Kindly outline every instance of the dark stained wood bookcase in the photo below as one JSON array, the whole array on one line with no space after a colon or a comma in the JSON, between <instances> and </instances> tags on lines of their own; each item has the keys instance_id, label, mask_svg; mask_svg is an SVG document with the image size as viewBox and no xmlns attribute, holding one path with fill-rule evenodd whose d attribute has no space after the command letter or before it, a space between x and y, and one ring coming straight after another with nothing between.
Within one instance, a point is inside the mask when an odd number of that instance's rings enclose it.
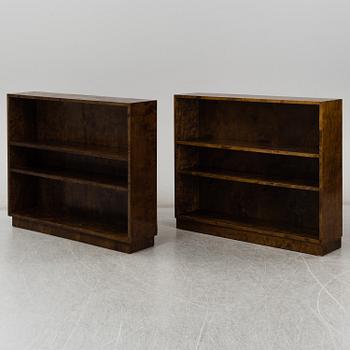
<instances>
[{"instance_id":1,"label":"dark stained wood bookcase","mask_svg":"<svg viewBox=\"0 0 350 350\"><path fill-rule=\"evenodd\" d=\"M175 191L177 227L183 229L317 255L323 255L340 247L342 232L342 100L304 98L211 94L192 93L175 96Z\"/></svg>"},{"instance_id":2,"label":"dark stained wood bookcase","mask_svg":"<svg viewBox=\"0 0 350 350\"><path fill-rule=\"evenodd\" d=\"M156 101L77 95L55 94L39 92L8 94L8 211L12 219L13 226L42 232L129 253L152 246L157 231L156 196Z\"/></svg>"}]
</instances>

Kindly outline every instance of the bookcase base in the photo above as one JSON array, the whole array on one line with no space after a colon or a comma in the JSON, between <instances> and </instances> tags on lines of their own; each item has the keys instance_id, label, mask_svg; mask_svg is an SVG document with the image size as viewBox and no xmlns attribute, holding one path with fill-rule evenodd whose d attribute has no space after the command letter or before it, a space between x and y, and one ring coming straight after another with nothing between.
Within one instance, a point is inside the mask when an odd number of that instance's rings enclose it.
<instances>
[{"instance_id":1,"label":"bookcase base","mask_svg":"<svg viewBox=\"0 0 350 350\"><path fill-rule=\"evenodd\" d=\"M202 233L230 239L268 246L285 249L308 254L320 256L325 255L341 247L341 239L324 243L325 242L314 243L268 235L264 233L252 232L240 230L214 225L203 224L189 220L177 219L176 222L176 227L180 229Z\"/></svg>"},{"instance_id":2,"label":"bookcase base","mask_svg":"<svg viewBox=\"0 0 350 350\"><path fill-rule=\"evenodd\" d=\"M150 247L154 246L154 237L150 238L143 242L131 243L120 242L112 239L98 237L91 234L87 233L78 232L73 229L72 230L55 226L54 224L33 222L33 221L27 219L12 217L12 226L33 231L37 231L43 233L53 235L59 237L77 241L102 247L118 251L125 253L131 253Z\"/></svg>"}]
</instances>

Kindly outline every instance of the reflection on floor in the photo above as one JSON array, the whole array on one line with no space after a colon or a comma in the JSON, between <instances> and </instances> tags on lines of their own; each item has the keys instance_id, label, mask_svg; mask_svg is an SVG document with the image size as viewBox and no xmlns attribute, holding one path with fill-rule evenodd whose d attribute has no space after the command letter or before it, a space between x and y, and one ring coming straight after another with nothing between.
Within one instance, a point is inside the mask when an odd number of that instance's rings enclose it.
<instances>
[{"instance_id":1,"label":"reflection on floor","mask_svg":"<svg viewBox=\"0 0 350 350\"><path fill-rule=\"evenodd\" d=\"M13 228L4 210L0 216L0 348L6 350L70 350L110 350L114 349L133 350L167 350L178 349L234 350L257 349L326 350L350 348L350 239L348 234L350 207L345 209L345 216L343 248L324 257L317 257L184 231L176 230L172 209L159 209L159 232L155 247L130 255L34 232Z\"/></svg>"}]
</instances>

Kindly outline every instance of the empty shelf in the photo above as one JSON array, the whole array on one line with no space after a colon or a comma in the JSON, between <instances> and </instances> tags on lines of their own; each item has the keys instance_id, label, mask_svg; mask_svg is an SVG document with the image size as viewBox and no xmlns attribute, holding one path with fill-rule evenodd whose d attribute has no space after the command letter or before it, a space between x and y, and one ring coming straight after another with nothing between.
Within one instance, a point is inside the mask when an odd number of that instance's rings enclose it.
<instances>
[{"instance_id":1,"label":"empty shelf","mask_svg":"<svg viewBox=\"0 0 350 350\"><path fill-rule=\"evenodd\" d=\"M127 243L129 243L127 227L127 219L120 218L116 218L113 223L102 220L98 222L91 219L88 214L82 217L78 215L71 215L59 213L46 213L44 208L33 208L28 210L12 213L13 217L29 220L35 222L53 225L64 229L68 229L91 235Z\"/></svg>"},{"instance_id":2,"label":"empty shelf","mask_svg":"<svg viewBox=\"0 0 350 350\"><path fill-rule=\"evenodd\" d=\"M216 179L230 181L248 183L277 187L289 188L294 189L314 191L319 191L318 185L310 181L289 179L290 180L276 178L266 177L258 175L251 174L239 173L231 171L219 169L210 169L192 168L187 169L179 170L179 173L187 175Z\"/></svg>"},{"instance_id":3,"label":"empty shelf","mask_svg":"<svg viewBox=\"0 0 350 350\"><path fill-rule=\"evenodd\" d=\"M250 152L270 154L274 154L294 156L312 158L319 158L319 154L312 150L307 150L303 148L279 147L266 146L244 142L238 142L227 140L207 140L197 139L199 140L176 141L177 144L198 147L230 150L237 151Z\"/></svg>"},{"instance_id":4,"label":"empty shelf","mask_svg":"<svg viewBox=\"0 0 350 350\"><path fill-rule=\"evenodd\" d=\"M8 144L11 146L23 147L28 148L44 150L60 152L88 156L115 160L126 161L128 160L128 153L126 149L120 149L102 146L66 143L46 142L32 142L12 141Z\"/></svg>"},{"instance_id":5,"label":"empty shelf","mask_svg":"<svg viewBox=\"0 0 350 350\"><path fill-rule=\"evenodd\" d=\"M127 178L117 177L108 176L100 174L95 174L81 173L74 171L58 169L59 170L48 169L26 168L10 168L11 172L21 174L62 181L81 184L90 185L106 188L118 191L128 191L128 183Z\"/></svg>"},{"instance_id":6,"label":"empty shelf","mask_svg":"<svg viewBox=\"0 0 350 350\"><path fill-rule=\"evenodd\" d=\"M201 223L226 227L233 229L258 233L281 237L313 243L319 243L318 236L316 230L296 228L288 226L274 225L271 223L267 223L261 220L253 219L245 219L243 220L232 218L226 215L205 211L199 210L183 214L179 216L180 219L189 220Z\"/></svg>"}]
</instances>

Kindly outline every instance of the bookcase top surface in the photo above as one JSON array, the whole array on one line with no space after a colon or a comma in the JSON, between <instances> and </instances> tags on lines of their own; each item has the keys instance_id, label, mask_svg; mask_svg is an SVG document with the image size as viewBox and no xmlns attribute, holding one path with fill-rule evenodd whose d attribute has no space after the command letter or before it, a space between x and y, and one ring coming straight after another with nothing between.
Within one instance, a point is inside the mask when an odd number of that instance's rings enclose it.
<instances>
[{"instance_id":1,"label":"bookcase top surface","mask_svg":"<svg viewBox=\"0 0 350 350\"><path fill-rule=\"evenodd\" d=\"M334 101L340 99L332 98L323 98L301 97L279 96L255 95L234 94L218 93L206 93L192 92L194 93L176 94L175 97L180 98L194 99L213 100L233 101L250 102L258 102L290 104L320 104L326 102Z\"/></svg>"},{"instance_id":2,"label":"bookcase top surface","mask_svg":"<svg viewBox=\"0 0 350 350\"><path fill-rule=\"evenodd\" d=\"M152 100L129 98L113 97L99 96L87 95L73 94L53 93L49 92L33 91L25 92L13 93L7 95L10 97L18 98L35 99L43 100L60 101L65 101L85 103L104 104L112 105L127 106L132 104L155 101L156 100Z\"/></svg>"}]
</instances>

